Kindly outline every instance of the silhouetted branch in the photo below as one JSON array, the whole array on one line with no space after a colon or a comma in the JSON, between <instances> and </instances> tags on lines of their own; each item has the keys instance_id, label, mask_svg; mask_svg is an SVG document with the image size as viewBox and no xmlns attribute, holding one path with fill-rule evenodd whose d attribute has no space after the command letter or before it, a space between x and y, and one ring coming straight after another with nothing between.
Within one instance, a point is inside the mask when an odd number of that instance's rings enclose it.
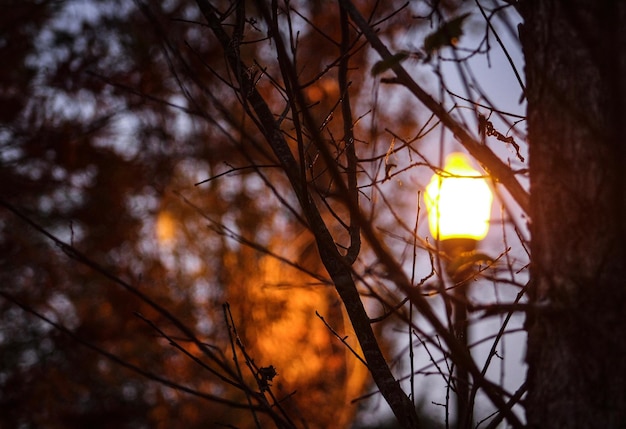
<instances>
[{"instance_id":1,"label":"silhouetted branch","mask_svg":"<svg viewBox=\"0 0 626 429\"><path fill-rule=\"evenodd\" d=\"M529 196L514 176L509 167L505 164L486 146L482 145L471 136L466 129L451 116L440 103L436 101L420 86L413 80L400 63L394 63L392 67L397 76L397 81L403 85L410 91L429 109L437 116L446 127L450 129L458 140L476 160L480 162L498 182L502 183L521 208L528 214ZM352 2L348 0L340 0L340 4L347 10L352 20L363 33L374 48L384 60L390 60L392 55L373 29L369 25L358 11Z\"/></svg>"},{"instance_id":2,"label":"silhouetted branch","mask_svg":"<svg viewBox=\"0 0 626 429\"><path fill-rule=\"evenodd\" d=\"M219 396L199 391L177 383L164 377L141 368L77 335L69 329L62 325L52 320L7 292L0 291L1 296L19 307L26 312L30 313L69 337L73 340L117 364L147 378L163 385L189 394L209 401L219 403L231 407L241 409L252 409L257 411L268 412L267 408L257 405L244 404L229 400Z\"/></svg>"}]
</instances>

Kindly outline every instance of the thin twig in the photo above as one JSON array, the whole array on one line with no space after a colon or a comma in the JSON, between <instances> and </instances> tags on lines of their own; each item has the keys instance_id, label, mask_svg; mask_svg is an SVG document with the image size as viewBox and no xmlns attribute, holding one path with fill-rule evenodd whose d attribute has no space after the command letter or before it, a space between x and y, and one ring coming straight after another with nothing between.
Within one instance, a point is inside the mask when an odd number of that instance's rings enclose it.
<instances>
[{"instance_id":1,"label":"thin twig","mask_svg":"<svg viewBox=\"0 0 626 429\"><path fill-rule=\"evenodd\" d=\"M316 310L315 312L316 316L320 319L333 335L341 341L350 351L353 355L367 367L368 367L368 364L351 345L347 343L346 338L348 337L342 336L336 332L332 326L326 322L325 318Z\"/></svg>"}]
</instances>

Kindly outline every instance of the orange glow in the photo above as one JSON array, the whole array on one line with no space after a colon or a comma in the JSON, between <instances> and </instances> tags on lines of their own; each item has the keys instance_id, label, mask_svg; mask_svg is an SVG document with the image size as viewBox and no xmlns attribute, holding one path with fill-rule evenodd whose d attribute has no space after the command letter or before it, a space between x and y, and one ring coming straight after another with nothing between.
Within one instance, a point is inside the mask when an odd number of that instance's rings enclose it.
<instances>
[{"instance_id":1,"label":"orange glow","mask_svg":"<svg viewBox=\"0 0 626 429\"><path fill-rule=\"evenodd\" d=\"M424 197L428 213L429 225L431 233L436 239L443 240L453 238L466 238L481 240L487 235L493 197L491 190L486 181L477 170L471 167L465 155L460 153L453 153L447 157L443 174L434 174L427 188Z\"/></svg>"},{"instance_id":2,"label":"orange glow","mask_svg":"<svg viewBox=\"0 0 626 429\"><path fill-rule=\"evenodd\" d=\"M240 255L227 263L226 270L242 277L234 278L228 290L228 300L232 303L235 319L241 321L238 329L246 345L247 351L259 366L274 365L279 376L273 382L272 389L277 396L286 397L295 391L301 392L282 404L286 407L296 405L298 416L308 423L311 428L339 428L348 427L356 408L344 405L362 394L368 378L367 368L340 342L317 316L316 312L320 314L328 324L341 333L346 343L360 354L361 350L349 319L339 304L334 289L322 284L301 271L271 256L254 257L251 250L247 255ZM321 263L310 234L302 233L298 235L286 234L269 247L277 254L299 255L294 261L311 271L323 273ZM240 269L242 264L246 266L245 270Z\"/></svg>"},{"instance_id":3,"label":"orange glow","mask_svg":"<svg viewBox=\"0 0 626 429\"><path fill-rule=\"evenodd\" d=\"M174 216L168 210L163 210L158 213L156 221L156 234L159 244L164 245L168 245L172 243L175 237L176 231L176 222Z\"/></svg>"}]
</instances>

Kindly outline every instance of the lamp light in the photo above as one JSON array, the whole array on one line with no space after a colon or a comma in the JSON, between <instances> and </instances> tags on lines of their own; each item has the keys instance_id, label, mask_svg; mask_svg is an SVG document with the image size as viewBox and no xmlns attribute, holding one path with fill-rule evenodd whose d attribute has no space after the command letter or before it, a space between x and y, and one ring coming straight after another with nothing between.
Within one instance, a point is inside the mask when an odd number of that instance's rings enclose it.
<instances>
[{"instance_id":1,"label":"lamp light","mask_svg":"<svg viewBox=\"0 0 626 429\"><path fill-rule=\"evenodd\" d=\"M444 251L458 249L458 251L470 251L474 249L477 241L481 240L487 235L493 197L491 190L484 177L470 165L466 156L461 153L453 153L446 158L446 163L442 172L434 174L426 189L424 198L427 208L430 231L434 238L440 241Z\"/></svg>"},{"instance_id":2,"label":"lamp light","mask_svg":"<svg viewBox=\"0 0 626 429\"><path fill-rule=\"evenodd\" d=\"M468 341L467 291L473 269L471 265L477 242L487 235L493 197L490 187L484 177L471 166L466 156L461 153L453 153L447 157L443 171L434 175L426 188L424 198L426 205L431 233L438 242L446 257L446 271L455 284L452 293L455 298L451 303L454 333L469 354ZM469 410L470 392L470 379L468 369L458 365L455 370L457 383L457 429L466 428L471 420L471 410Z\"/></svg>"}]
</instances>

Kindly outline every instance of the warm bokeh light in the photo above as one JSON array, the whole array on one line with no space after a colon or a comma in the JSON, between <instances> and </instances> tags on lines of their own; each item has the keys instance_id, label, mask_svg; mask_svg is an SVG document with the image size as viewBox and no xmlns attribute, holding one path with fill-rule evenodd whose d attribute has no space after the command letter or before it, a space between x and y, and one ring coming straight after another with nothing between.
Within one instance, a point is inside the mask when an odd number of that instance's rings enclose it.
<instances>
[{"instance_id":1,"label":"warm bokeh light","mask_svg":"<svg viewBox=\"0 0 626 429\"><path fill-rule=\"evenodd\" d=\"M455 238L468 238L478 240L482 239L487 235L493 197L490 187L480 173L470 165L466 156L461 153L453 153L447 157L443 173L434 175L426 189L425 196L425 201L428 213L429 225L432 235L440 240Z\"/></svg>"},{"instance_id":2,"label":"warm bokeh light","mask_svg":"<svg viewBox=\"0 0 626 429\"><path fill-rule=\"evenodd\" d=\"M271 256L266 255L254 257L252 251L244 260L251 271L242 272L239 267L243 260L233 260L234 267L226 267L229 272L244 274L240 279L233 279L235 287L229 288L228 299L232 306L235 319L241 321L237 329L245 343L247 352L254 358L256 364L264 366L273 365L278 373L272 387L275 395L290 400L281 403L284 408L293 407L310 429L349 427L357 407L346 405L361 395L368 379L367 368L342 344L316 315L321 315L327 323L343 335L343 341L360 354L361 350L349 319L337 301L337 296L334 290L301 271ZM311 236L305 233L284 237L269 245L277 254L298 255L296 262L311 271L323 273L321 263Z\"/></svg>"},{"instance_id":3,"label":"warm bokeh light","mask_svg":"<svg viewBox=\"0 0 626 429\"><path fill-rule=\"evenodd\" d=\"M176 231L176 222L174 217L170 211L163 210L158 213L155 226L157 239L159 244L164 245L170 245L173 241L175 237Z\"/></svg>"}]
</instances>

